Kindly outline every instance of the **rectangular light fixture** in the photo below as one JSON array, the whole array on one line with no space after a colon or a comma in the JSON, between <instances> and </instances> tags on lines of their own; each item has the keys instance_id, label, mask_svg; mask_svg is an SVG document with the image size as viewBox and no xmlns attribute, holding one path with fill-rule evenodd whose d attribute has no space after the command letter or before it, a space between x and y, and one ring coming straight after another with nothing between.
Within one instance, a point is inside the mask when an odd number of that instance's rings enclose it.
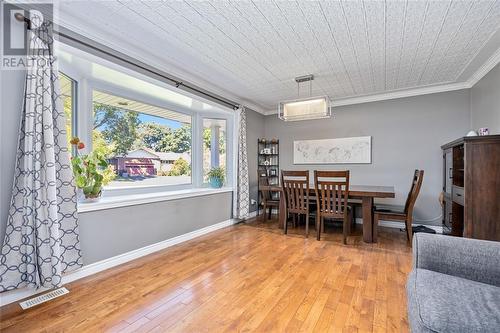
<instances>
[{"instance_id":1,"label":"rectangular light fixture","mask_svg":"<svg viewBox=\"0 0 500 333\"><path fill-rule=\"evenodd\" d=\"M331 116L331 112L329 102L329 98L326 96L321 96L317 97L311 97L288 101L286 101L279 103L278 112L278 117L285 121L294 121L316 119L327 118Z\"/></svg>"}]
</instances>

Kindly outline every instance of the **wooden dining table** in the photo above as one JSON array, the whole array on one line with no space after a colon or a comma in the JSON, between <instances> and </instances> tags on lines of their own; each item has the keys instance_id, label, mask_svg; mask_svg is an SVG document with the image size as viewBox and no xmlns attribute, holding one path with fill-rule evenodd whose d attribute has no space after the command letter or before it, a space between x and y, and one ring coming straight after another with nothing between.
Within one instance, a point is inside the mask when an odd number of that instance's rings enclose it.
<instances>
[{"instance_id":1,"label":"wooden dining table","mask_svg":"<svg viewBox=\"0 0 500 333\"><path fill-rule=\"evenodd\" d=\"M373 232L374 228L373 223L373 216L374 198L395 198L395 191L393 186L356 185L349 185L349 199L361 199L363 226L363 240L367 243L373 243ZM282 187L278 185L261 186L261 189L280 193L279 220L279 224L280 228L284 228L285 223L287 222L286 205L284 197L282 194ZM314 185L310 185L310 196L315 196L315 190Z\"/></svg>"}]
</instances>

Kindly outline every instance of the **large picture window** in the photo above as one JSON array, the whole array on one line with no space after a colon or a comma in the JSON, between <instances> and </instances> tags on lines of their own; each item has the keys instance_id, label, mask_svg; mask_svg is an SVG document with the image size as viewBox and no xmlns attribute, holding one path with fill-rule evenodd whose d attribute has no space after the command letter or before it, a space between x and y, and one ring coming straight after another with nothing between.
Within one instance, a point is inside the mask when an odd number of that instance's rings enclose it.
<instances>
[{"instance_id":1,"label":"large picture window","mask_svg":"<svg viewBox=\"0 0 500 333\"><path fill-rule=\"evenodd\" d=\"M144 186L153 185L175 185L191 183L192 135L191 116L122 97L99 91L93 91L93 105L94 115L92 135L93 149L101 152L108 160L114 171L114 179L109 183L110 187Z\"/></svg>"},{"instance_id":2,"label":"large picture window","mask_svg":"<svg viewBox=\"0 0 500 333\"><path fill-rule=\"evenodd\" d=\"M103 197L134 195L209 187L207 173L214 167L223 168L226 175L225 187L231 187L233 180L233 167L235 163L233 135L234 131L234 110L180 90L169 84L94 55L83 52L61 43L58 49L62 95L67 119L68 139L77 135L86 146L77 153L84 154L96 151L105 157L110 167L102 175L106 177Z\"/></svg>"}]
</instances>

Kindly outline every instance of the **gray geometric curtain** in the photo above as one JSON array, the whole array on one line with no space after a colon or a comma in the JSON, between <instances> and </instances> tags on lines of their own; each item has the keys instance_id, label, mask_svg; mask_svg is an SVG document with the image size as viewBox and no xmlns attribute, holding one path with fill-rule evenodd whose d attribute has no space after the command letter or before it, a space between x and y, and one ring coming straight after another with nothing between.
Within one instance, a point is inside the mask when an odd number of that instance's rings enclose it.
<instances>
[{"instance_id":1,"label":"gray geometric curtain","mask_svg":"<svg viewBox=\"0 0 500 333\"><path fill-rule=\"evenodd\" d=\"M249 183L248 170L247 147L246 124L246 109L241 105L237 111L239 117L238 130L238 145L237 178L237 186L233 198L234 198L233 207L233 218L243 219L249 217Z\"/></svg>"},{"instance_id":2,"label":"gray geometric curtain","mask_svg":"<svg viewBox=\"0 0 500 333\"><path fill-rule=\"evenodd\" d=\"M34 31L29 32L30 39L27 62L30 66L27 71L25 86L25 98L22 113L12 196L4 242L0 254L0 292L25 287L37 288L42 287L51 288L61 286L62 273L71 271L82 266L82 260L79 241L76 202L76 195L67 144L64 113L60 93L56 60L53 56L53 44L50 23L44 23ZM36 22L37 17L31 17L32 22Z\"/></svg>"}]
</instances>

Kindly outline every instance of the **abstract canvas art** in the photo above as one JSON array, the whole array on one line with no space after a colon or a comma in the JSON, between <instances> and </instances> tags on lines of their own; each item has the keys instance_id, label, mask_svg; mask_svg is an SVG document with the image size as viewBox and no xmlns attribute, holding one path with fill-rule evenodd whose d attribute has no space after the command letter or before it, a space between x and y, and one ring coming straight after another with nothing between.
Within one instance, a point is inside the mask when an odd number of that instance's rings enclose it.
<instances>
[{"instance_id":1,"label":"abstract canvas art","mask_svg":"<svg viewBox=\"0 0 500 333\"><path fill-rule=\"evenodd\" d=\"M333 139L307 140L294 141L293 156L294 164L367 164L371 163L371 136L366 136L362 137L339 138Z\"/></svg>"}]
</instances>

